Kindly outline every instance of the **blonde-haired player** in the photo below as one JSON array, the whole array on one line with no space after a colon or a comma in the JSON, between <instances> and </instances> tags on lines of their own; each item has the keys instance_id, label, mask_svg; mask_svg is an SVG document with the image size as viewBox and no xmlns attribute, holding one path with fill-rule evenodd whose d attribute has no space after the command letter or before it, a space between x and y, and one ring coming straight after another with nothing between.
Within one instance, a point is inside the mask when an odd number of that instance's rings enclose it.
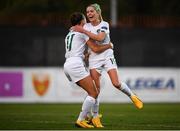
<instances>
[{"instance_id":1,"label":"blonde-haired player","mask_svg":"<svg viewBox=\"0 0 180 131\"><path fill-rule=\"evenodd\" d=\"M92 50L90 51L89 62L89 66L91 75L96 84L97 87L100 93L100 78L102 69L104 69L108 74L110 78L112 83L116 88L124 93L128 96L129 96L132 101L137 108L140 109L144 106L142 102L129 88L126 83L122 82L120 82L118 75L116 61L114 57L113 49L109 49L99 54L98 54ZM110 33L109 26L108 22L104 21L103 20L101 13L101 9L99 5L97 4L92 4L88 6L87 5L86 11L87 17L90 23L85 24L83 28L79 26L77 26L73 27L73 30L83 33L87 35L92 39L96 41L96 43L104 45L110 42ZM102 127L99 116L98 117L99 107L99 100L97 97L95 106L93 108L93 117L92 121L95 126L98 127Z\"/></svg>"}]
</instances>

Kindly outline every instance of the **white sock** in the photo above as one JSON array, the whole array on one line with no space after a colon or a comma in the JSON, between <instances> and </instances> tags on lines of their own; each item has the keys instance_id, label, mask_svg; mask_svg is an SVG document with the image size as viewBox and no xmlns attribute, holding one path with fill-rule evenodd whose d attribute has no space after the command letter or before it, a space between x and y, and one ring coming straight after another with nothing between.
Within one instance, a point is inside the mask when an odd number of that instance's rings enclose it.
<instances>
[{"instance_id":1,"label":"white sock","mask_svg":"<svg viewBox=\"0 0 180 131\"><path fill-rule=\"evenodd\" d=\"M93 117L97 117L99 113L99 95L96 99L95 103L92 108Z\"/></svg>"},{"instance_id":2,"label":"white sock","mask_svg":"<svg viewBox=\"0 0 180 131\"><path fill-rule=\"evenodd\" d=\"M95 103L95 99L93 97L89 96L87 96L84 101L82 106L82 110L79 115L78 120L82 121L83 120L84 120L87 115L88 111L89 113Z\"/></svg>"},{"instance_id":3,"label":"white sock","mask_svg":"<svg viewBox=\"0 0 180 131\"><path fill-rule=\"evenodd\" d=\"M133 93L127 85L126 83L122 82L121 81L121 86L120 90L125 94L130 97L132 94L133 96Z\"/></svg>"}]
</instances>

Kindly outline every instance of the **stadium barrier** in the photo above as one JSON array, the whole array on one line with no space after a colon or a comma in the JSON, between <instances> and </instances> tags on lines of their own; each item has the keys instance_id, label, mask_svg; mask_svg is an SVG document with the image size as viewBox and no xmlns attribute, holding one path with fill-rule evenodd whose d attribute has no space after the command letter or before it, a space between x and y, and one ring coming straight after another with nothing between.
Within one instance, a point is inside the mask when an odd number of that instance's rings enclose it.
<instances>
[{"instance_id":1,"label":"stadium barrier","mask_svg":"<svg viewBox=\"0 0 180 131\"><path fill-rule=\"evenodd\" d=\"M73 103L82 102L87 94L80 88L75 84L69 82L65 76L62 68L0 68L0 103ZM131 89L145 102L180 102L180 69L174 68L119 68L120 79L128 84ZM101 90L100 99L102 102L115 103L126 103L130 102L130 99L122 93L113 87L107 74L104 71L101 80Z\"/></svg>"}]
</instances>

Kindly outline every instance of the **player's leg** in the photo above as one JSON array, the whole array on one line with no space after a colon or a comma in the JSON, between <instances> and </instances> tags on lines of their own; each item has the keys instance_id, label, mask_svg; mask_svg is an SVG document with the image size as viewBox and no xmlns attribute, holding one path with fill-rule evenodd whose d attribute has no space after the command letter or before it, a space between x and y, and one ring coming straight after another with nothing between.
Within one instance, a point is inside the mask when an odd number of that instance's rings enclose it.
<instances>
[{"instance_id":1,"label":"player's leg","mask_svg":"<svg viewBox=\"0 0 180 131\"><path fill-rule=\"evenodd\" d=\"M91 128L95 126L90 125L85 121L85 117L87 114L87 112L89 112L94 104L95 104L95 100L97 96L97 93L92 79L89 72L88 72L84 66L84 64L81 59L76 59L76 62L73 57L73 59L66 61L66 63L64 65L64 71L66 75L69 80L69 81L74 82L80 86L82 88L88 93L88 95L85 99L82 105L82 110L79 115L77 122L76 120L76 125L85 128Z\"/></svg>"},{"instance_id":2,"label":"player's leg","mask_svg":"<svg viewBox=\"0 0 180 131\"><path fill-rule=\"evenodd\" d=\"M99 94L98 96L96 99L95 103L92 108L92 114L93 112L92 116L93 114L92 119L93 120L91 120L94 126L100 128L104 127L102 124L100 120L99 114ZM101 74L95 69L90 69L90 73L92 78L93 79L98 92L98 95L100 92L100 78Z\"/></svg>"},{"instance_id":3,"label":"player's leg","mask_svg":"<svg viewBox=\"0 0 180 131\"><path fill-rule=\"evenodd\" d=\"M82 110L79 115L77 122L76 120L76 125L77 125L84 128L93 128L93 126L87 123L85 119L85 116L87 116L87 113L90 112L91 109L95 103L95 100L97 96L97 92L94 85L92 78L90 76L90 75L81 80L76 83L85 90L88 94L88 95L85 99L82 106Z\"/></svg>"},{"instance_id":4,"label":"player's leg","mask_svg":"<svg viewBox=\"0 0 180 131\"><path fill-rule=\"evenodd\" d=\"M95 69L90 69L90 73L92 78L94 81L96 88L98 92L98 98L97 96L96 101L92 109L93 117L97 117L99 113L99 100L100 86L100 80L101 74Z\"/></svg>"},{"instance_id":5,"label":"player's leg","mask_svg":"<svg viewBox=\"0 0 180 131\"><path fill-rule=\"evenodd\" d=\"M107 60L104 66L109 76L114 87L115 87L120 90L128 96L131 97L129 96L133 95L133 93L128 87L126 84L121 82L122 83L120 83L118 75L117 68L116 60L115 59L113 55L111 58L107 59Z\"/></svg>"},{"instance_id":6,"label":"player's leg","mask_svg":"<svg viewBox=\"0 0 180 131\"><path fill-rule=\"evenodd\" d=\"M118 76L117 69L110 69L109 71L108 69L108 74L110 78L112 83L114 86L115 87L120 90L125 94L130 97L135 106L139 109L141 109L143 106L143 104L141 100L133 93L127 85L126 83L122 82L120 84Z\"/></svg>"},{"instance_id":7,"label":"player's leg","mask_svg":"<svg viewBox=\"0 0 180 131\"><path fill-rule=\"evenodd\" d=\"M94 84L93 80L90 75L81 80L76 83L87 92L89 96L93 97L95 100L96 98L98 94L98 93Z\"/></svg>"},{"instance_id":8,"label":"player's leg","mask_svg":"<svg viewBox=\"0 0 180 131\"><path fill-rule=\"evenodd\" d=\"M119 78L117 73L117 69L109 69L111 70L107 70L109 71L107 72L109 76L114 87L115 87L120 90L125 94L130 97L132 94L133 96L133 93L126 84L122 82L120 84Z\"/></svg>"},{"instance_id":9,"label":"player's leg","mask_svg":"<svg viewBox=\"0 0 180 131\"><path fill-rule=\"evenodd\" d=\"M143 103L142 102L130 89L127 85L126 83L122 82L120 82L118 75L116 60L115 59L113 55L111 58L107 59L107 60L104 66L110 78L112 83L114 86L115 87L121 91L128 96L129 96L132 101L137 108L141 109L143 107Z\"/></svg>"},{"instance_id":10,"label":"player's leg","mask_svg":"<svg viewBox=\"0 0 180 131\"><path fill-rule=\"evenodd\" d=\"M95 83L96 88L98 92L99 95L100 91L100 80L101 74L95 69L90 69L90 72L91 76Z\"/></svg>"}]
</instances>

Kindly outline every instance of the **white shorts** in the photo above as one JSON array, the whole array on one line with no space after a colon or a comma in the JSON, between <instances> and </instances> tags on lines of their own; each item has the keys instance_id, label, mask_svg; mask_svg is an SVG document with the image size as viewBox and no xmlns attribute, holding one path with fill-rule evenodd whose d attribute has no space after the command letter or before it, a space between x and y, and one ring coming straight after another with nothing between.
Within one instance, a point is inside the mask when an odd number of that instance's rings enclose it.
<instances>
[{"instance_id":1,"label":"white shorts","mask_svg":"<svg viewBox=\"0 0 180 131\"><path fill-rule=\"evenodd\" d=\"M104 70L107 72L111 69L117 69L117 66L116 61L114 57L110 57L104 60L93 61L89 62L89 68L92 69L97 69L98 72L101 73L103 69Z\"/></svg>"},{"instance_id":2,"label":"white shorts","mask_svg":"<svg viewBox=\"0 0 180 131\"><path fill-rule=\"evenodd\" d=\"M64 64L64 72L67 77L69 80L70 81L75 83L90 75L90 74L88 70L85 66L84 61L83 62L82 58L78 57L71 57L65 60L67 61Z\"/></svg>"}]
</instances>

